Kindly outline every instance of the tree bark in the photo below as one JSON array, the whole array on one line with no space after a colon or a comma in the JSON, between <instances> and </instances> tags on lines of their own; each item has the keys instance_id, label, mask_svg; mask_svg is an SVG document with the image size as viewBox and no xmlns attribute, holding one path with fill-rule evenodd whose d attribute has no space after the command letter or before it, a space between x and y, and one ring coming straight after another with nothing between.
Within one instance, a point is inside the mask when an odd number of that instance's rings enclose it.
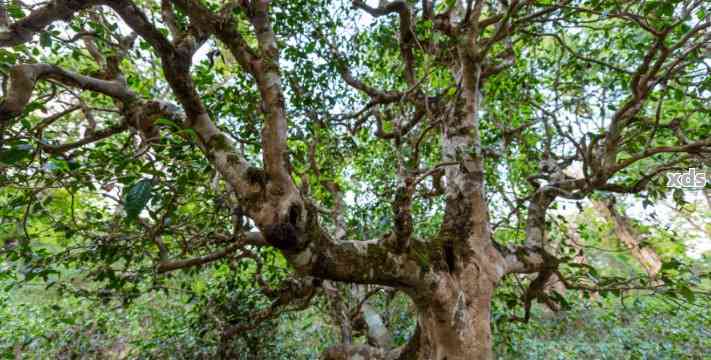
<instances>
[{"instance_id":1,"label":"tree bark","mask_svg":"<svg viewBox=\"0 0 711 360\"><path fill-rule=\"evenodd\" d=\"M492 342L490 323L491 302L494 287L493 283L480 279L466 280L462 278L457 278L451 274L445 273L439 275L441 279L435 286L432 292L432 298L425 301L416 301L418 312L418 330L412 340L418 344L402 353L400 359L435 360L458 360L493 359Z\"/></svg>"},{"instance_id":2,"label":"tree bark","mask_svg":"<svg viewBox=\"0 0 711 360\"><path fill-rule=\"evenodd\" d=\"M417 329L406 346L391 350L384 347L376 347L367 345L341 344L329 348L322 354L322 359L334 360L338 359L419 360L480 360L493 359L492 338L490 325L491 303L495 284L489 271L482 271L483 267L478 264L458 273L451 273L446 271L429 273L421 285L415 288L404 289L414 302L417 309L418 317Z\"/></svg>"}]
</instances>

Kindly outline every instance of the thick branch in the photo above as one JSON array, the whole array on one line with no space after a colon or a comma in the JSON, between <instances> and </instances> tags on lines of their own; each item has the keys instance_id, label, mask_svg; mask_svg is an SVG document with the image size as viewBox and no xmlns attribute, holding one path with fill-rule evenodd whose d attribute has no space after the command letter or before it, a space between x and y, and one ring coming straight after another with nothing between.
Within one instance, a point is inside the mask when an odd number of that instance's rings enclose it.
<instances>
[{"instance_id":1,"label":"thick branch","mask_svg":"<svg viewBox=\"0 0 711 360\"><path fill-rule=\"evenodd\" d=\"M0 104L0 123L7 121L21 113L29 101L37 81L44 79L49 79L60 82L65 85L104 94L125 103L133 100L135 96L128 88L125 82L118 80L104 80L78 74L65 70L53 65L43 64L24 64L14 66L10 71L10 84L7 97Z\"/></svg>"},{"instance_id":2,"label":"thick branch","mask_svg":"<svg viewBox=\"0 0 711 360\"><path fill-rule=\"evenodd\" d=\"M251 11L248 12L249 19L255 30L261 56L261 60L256 67L254 75L264 103L265 123L262 129L262 141L263 161L267 174L274 178L276 184L282 188L292 184L288 173L287 160L287 135L288 125L279 64L279 52L277 43L268 14L269 1L265 0L252 1Z\"/></svg>"},{"instance_id":3,"label":"thick branch","mask_svg":"<svg viewBox=\"0 0 711 360\"><path fill-rule=\"evenodd\" d=\"M10 25L8 30L0 32L0 47L9 47L19 45L32 40L33 35L43 31L46 26L56 21L67 21L75 12L89 8L98 4L103 3L103 0L54 0L32 12L27 16Z\"/></svg>"}]
</instances>

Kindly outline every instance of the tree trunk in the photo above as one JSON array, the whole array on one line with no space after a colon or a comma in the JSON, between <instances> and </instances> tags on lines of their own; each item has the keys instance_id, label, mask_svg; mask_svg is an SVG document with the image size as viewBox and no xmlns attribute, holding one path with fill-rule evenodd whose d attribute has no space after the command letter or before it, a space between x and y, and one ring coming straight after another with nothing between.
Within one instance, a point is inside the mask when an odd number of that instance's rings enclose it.
<instances>
[{"instance_id":1,"label":"tree trunk","mask_svg":"<svg viewBox=\"0 0 711 360\"><path fill-rule=\"evenodd\" d=\"M400 359L435 360L458 360L493 359L490 315L494 284L487 276L477 276L468 271L461 274L445 273L438 273L437 280L431 283L431 289L424 296L420 293L412 295L418 310L418 328L410 343L402 351Z\"/></svg>"}]
</instances>

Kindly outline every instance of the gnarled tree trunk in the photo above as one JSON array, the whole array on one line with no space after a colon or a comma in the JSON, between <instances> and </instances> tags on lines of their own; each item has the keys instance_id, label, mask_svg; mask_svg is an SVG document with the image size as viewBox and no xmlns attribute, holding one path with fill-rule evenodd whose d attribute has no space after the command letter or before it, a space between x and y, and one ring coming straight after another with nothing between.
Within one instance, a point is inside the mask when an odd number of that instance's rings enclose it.
<instances>
[{"instance_id":1,"label":"gnarled tree trunk","mask_svg":"<svg viewBox=\"0 0 711 360\"><path fill-rule=\"evenodd\" d=\"M471 273L458 275L446 273L440 273L438 282L432 284L431 299L424 296L416 296L416 304L418 311L418 331L412 341L417 341L417 346L402 352L401 359L415 359L422 360L427 359L444 360L493 359L490 321L491 301L494 287L492 282L484 276L477 276Z\"/></svg>"},{"instance_id":2,"label":"gnarled tree trunk","mask_svg":"<svg viewBox=\"0 0 711 360\"><path fill-rule=\"evenodd\" d=\"M343 359L393 359L416 360L469 360L493 358L490 322L491 302L496 280L490 271L481 271L489 265L472 263L465 268L457 272L441 271L428 273L417 287L403 289L414 301L417 311L417 328L407 345L397 349L389 350L384 347L377 347L365 345L341 344L330 348L323 354L322 359L330 360Z\"/></svg>"}]
</instances>

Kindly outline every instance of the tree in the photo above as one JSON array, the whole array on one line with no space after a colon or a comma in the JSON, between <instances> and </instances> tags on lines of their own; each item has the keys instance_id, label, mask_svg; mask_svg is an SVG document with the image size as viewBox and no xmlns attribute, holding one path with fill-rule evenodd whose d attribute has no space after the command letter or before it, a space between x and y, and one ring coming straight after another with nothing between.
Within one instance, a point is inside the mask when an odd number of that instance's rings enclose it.
<instances>
[{"instance_id":1,"label":"tree","mask_svg":"<svg viewBox=\"0 0 711 360\"><path fill-rule=\"evenodd\" d=\"M625 245L629 248L631 253L639 262L644 268L650 278L654 278L661 267L661 262L658 256L654 250L648 247L640 247L639 236L632 227L628 218L615 209L614 201L609 201L606 203L595 201L594 205L597 211L604 217L608 219L615 224L615 233Z\"/></svg>"},{"instance_id":2,"label":"tree","mask_svg":"<svg viewBox=\"0 0 711 360\"><path fill-rule=\"evenodd\" d=\"M708 99L711 78L706 58L711 48L711 18L703 1L384 1L376 7L364 2L293 1L101 0L55 0L39 5L11 4L6 12L14 19L0 35L6 87L0 109L2 182L16 223L24 226L16 253L41 270L60 258L93 263L95 280L110 279L113 289L139 293L131 281L148 273L129 270L149 264L158 274L220 260L252 258L265 248L275 248L299 277L274 293L274 308L310 299L324 281L379 285L405 292L416 306L418 327L408 345L393 350L364 346L341 346L339 356L355 351L377 358L450 359L492 358L490 307L498 283L514 274L536 274L524 298L527 303L547 296L542 288L554 276L572 290L611 291L658 286L639 278L607 286L580 282L588 268L547 247L549 210L564 200L579 201L599 193L628 194L651 200L665 196L664 173L707 166L711 147ZM39 213L60 218L52 229L67 238L94 244L96 251L44 256L30 245L39 230L27 228L27 218ZM60 187L71 196L71 209L46 209L42 193ZM126 218L102 208L101 192L123 206ZM76 214L73 204L80 193L89 209ZM565 169L582 168L582 176L570 176ZM249 329L236 327L225 335Z\"/></svg>"}]
</instances>

